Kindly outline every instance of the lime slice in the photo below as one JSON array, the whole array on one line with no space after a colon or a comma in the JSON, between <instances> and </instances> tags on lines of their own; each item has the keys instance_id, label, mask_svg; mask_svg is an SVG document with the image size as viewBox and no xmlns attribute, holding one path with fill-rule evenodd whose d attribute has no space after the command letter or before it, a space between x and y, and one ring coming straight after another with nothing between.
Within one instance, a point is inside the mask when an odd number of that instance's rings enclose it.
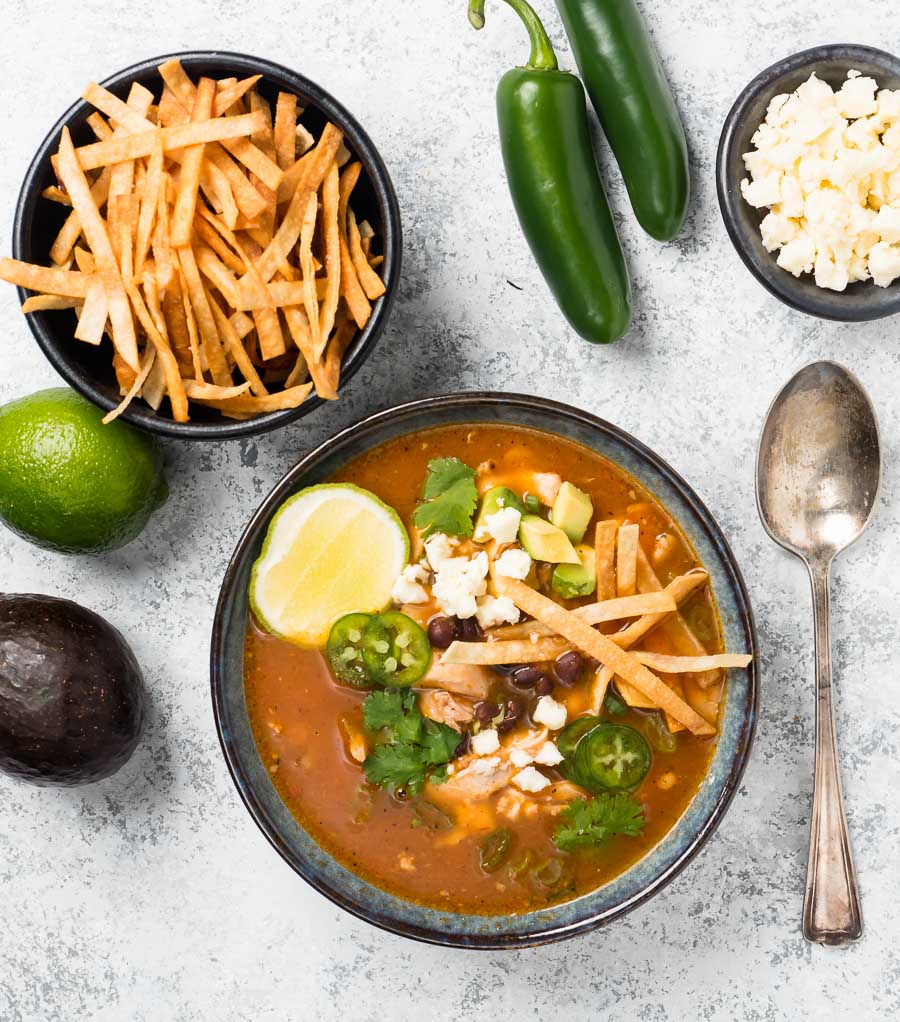
<instances>
[{"instance_id":1,"label":"lime slice","mask_svg":"<svg viewBox=\"0 0 900 1022\"><path fill-rule=\"evenodd\" d=\"M350 484L324 484L302 490L283 504L270 524L261 555L253 567L250 584L250 604L260 623L270 632L303 646L325 646L332 623L341 616L352 612L376 613L390 604L392 586L409 559L409 536L397 513L368 491Z\"/></svg>"}]
</instances>

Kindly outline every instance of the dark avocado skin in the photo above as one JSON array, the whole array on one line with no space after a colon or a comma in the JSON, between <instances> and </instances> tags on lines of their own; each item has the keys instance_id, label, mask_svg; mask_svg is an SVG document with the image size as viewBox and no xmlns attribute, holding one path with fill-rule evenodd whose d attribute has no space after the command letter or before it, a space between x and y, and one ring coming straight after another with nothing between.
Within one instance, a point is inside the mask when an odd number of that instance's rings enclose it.
<instances>
[{"instance_id":1,"label":"dark avocado skin","mask_svg":"<svg viewBox=\"0 0 900 1022\"><path fill-rule=\"evenodd\" d=\"M73 602L41 595L0 594L0 769L34 784L70 786L92 782L113 774L128 760L139 740L146 713L146 692L140 667L122 635L100 616Z\"/></svg>"}]
</instances>

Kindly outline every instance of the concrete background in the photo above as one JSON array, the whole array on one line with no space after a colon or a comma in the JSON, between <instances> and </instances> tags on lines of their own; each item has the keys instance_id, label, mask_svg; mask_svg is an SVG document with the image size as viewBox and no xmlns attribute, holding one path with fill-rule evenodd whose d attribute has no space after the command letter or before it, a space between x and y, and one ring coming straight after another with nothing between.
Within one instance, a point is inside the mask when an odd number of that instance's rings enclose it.
<instances>
[{"instance_id":1,"label":"concrete background","mask_svg":"<svg viewBox=\"0 0 900 1022\"><path fill-rule=\"evenodd\" d=\"M686 0L644 5L683 110L692 150L695 194L688 227L677 243L660 247L637 229L614 165L605 173L635 283L635 327L612 349L592 349L568 331L543 285L515 223L498 156L492 93L500 73L525 58L525 41L510 12L490 2L487 30L478 37L466 24L464 0L365 3L210 0L57 4L7 0L0 13L0 250L8 251L15 195L32 154L49 126L85 85L143 57L191 47L245 50L295 67L333 92L361 118L390 166L402 207L407 259L395 314L380 347L340 403L291 428L251 442L204 446L166 445L172 497L141 538L119 553L94 558L54 556L0 532L4 589L72 596L107 616L126 633L144 667L154 703L149 734L132 761L112 780L78 791L40 790L0 778L0 1021L263 1019L446 1020L458 1018L675 1020L890 1019L900 1016L895 940L899 935L896 619L898 607L898 357L893 323L847 326L810 320L781 306L752 280L727 240L714 195L713 162L721 123L737 93L758 70L790 52L829 41L890 45L900 31L900 9L885 0L823 5L809 0L742 5ZM605 931L560 945L514 954L462 953L420 946L355 922L305 886L269 847L237 800L217 744L208 693L207 642L218 583L241 528L264 494L302 452L371 411L423 394L473 388L506 389L565 399L617 422L663 455L695 486L725 529L752 590L764 654L761 719L752 762L729 815L700 858L652 902ZM846 951L806 946L799 929L811 788L813 709L810 600L803 568L765 537L754 506L752 464L762 418L778 387L801 365L824 356L849 364L870 391L883 427L885 480L871 532L838 564L834 603L836 683L846 791L867 927L863 941ZM19 314L13 288L0 288L2 401L57 383ZM539 3L565 67L573 63L552 5Z\"/></svg>"}]
</instances>

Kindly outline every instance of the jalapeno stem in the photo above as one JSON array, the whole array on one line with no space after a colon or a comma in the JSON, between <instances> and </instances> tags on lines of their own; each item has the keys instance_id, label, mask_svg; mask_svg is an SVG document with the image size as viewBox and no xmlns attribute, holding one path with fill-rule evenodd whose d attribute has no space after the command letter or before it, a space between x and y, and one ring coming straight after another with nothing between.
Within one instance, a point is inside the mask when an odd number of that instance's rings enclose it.
<instances>
[{"instance_id":1,"label":"jalapeno stem","mask_svg":"<svg viewBox=\"0 0 900 1022\"><path fill-rule=\"evenodd\" d=\"M558 66L552 43L540 19L527 0L504 0L519 16L527 29L531 45L531 53L526 68L534 70L556 70ZM483 28L485 23L484 8L486 0L470 0L468 8L468 18L473 27L477 29Z\"/></svg>"}]
</instances>

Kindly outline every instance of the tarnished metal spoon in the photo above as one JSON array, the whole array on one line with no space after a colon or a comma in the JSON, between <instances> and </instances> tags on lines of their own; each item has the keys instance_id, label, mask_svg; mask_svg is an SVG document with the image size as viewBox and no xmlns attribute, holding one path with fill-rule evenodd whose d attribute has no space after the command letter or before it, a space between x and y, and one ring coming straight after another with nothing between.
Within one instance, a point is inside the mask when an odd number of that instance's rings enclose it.
<instances>
[{"instance_id":1,"label":"tarnished metal spoon","mask_svg":"<svg viewBox=\"0 0 900 1022\"><path fill-rule=\"evenodd\" d=\"M832 701L832 676L829 628L829 579L832 560L863 533L875 505L880 478L880 445L876 416L868 396L852 374L834 362L822 361L803 368L780 392L769 411L760 442L757 463L757 503L764 526L775 541L805 561L812 581L815 637L816 691L816 758L809 855L802 929L808 941L841 946L860 938L863 926L855 871L843 805Z\"/></svg>"}]
</instances>

